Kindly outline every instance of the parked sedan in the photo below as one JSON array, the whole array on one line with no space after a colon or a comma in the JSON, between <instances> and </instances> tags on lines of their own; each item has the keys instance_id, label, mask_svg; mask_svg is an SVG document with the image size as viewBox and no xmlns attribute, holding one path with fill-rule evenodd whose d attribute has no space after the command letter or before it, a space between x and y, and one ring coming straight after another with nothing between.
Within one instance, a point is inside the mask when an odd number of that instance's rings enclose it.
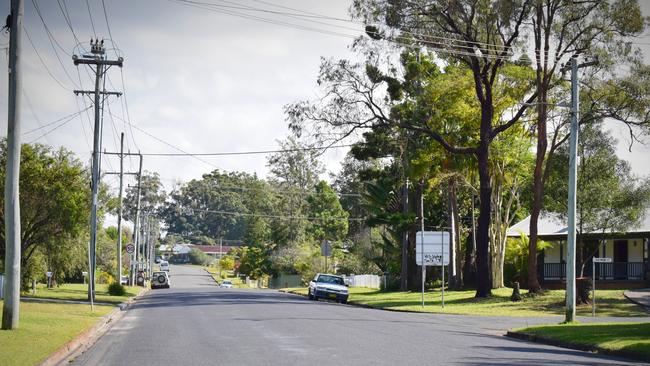
<instances>
[{"instance_id":1,"label":"parked sedan","mask_svg":"<svg viewBox=\"0 0 650 366\"><path fill-rule=\"evenodd\" d=\"M164 271L156 271L158 272L153 272L151 280L151 287L152 289L161 288L170 288L170 279L168 273Z\"/></svg>"},{"instance_id":2,"label":"parked sedan","mask_svg":"<svg viewBox=\"0 0 650 366\"><path fill-rule=\"evenodd\" d=\"M221 288L233 288L233 285L231 281L229 280L225 280L218 286Z\"/></svg>"},{"instance_id":3,"label":"parked sedan","mask_svg":"<svg viewBox=\"0 0 650 366\"><path fill-rule=\"evenodd\" d=\"M347 303L349 294L347 285L345 283L343 277L329 274L320 274L319 272L309 284L308 293L309 299L317 301L319 298L326 299L330 299L344 304Z\"/></svg>"}]
</instances>

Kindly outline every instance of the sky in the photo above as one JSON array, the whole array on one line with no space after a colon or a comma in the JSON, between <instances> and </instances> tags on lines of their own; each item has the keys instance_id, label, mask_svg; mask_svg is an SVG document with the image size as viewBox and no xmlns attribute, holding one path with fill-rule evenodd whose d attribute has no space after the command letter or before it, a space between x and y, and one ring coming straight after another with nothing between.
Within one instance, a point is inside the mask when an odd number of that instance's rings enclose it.
<instances>
[{"instance_id":1,"label":"sky","mask_svg":"<svg viewBox=\"0 0 650 366\"><path fill-rule=\"evenodd\" d=\"M131 152L156 153L176 153L181 151L194 153L231 152L278 149L277 142L289 134L283 108L287 103L318 98L316 79L321 58L354 58L349 49L353 36L361 34L361 26L354 23L328 21L315 17L307 21L276 15L273 11L296 13L301 10L337 18L346 18L350 1L245 0L234 2L223 0L205 0L225 6L220 13L164 0L26 0L24 28L29 37L23 37L23 140L68 148L82 160L89 161L92 144L92 109L88 97L74 96L73 89L93 89L93 82L87 66L74 66L70 55L83 53L75 38L81 39L83 47L88 48L90 38L105 38L109 58L124 57L123 69L115 67L107 72L106 89L125 93L121 98L110 97L104 121L103 148L107 151L119 151L119 133L126 133L125 148ZM168 192L175 183L197 178L214 169L245 171L265 178L267 171L265 154L240 156L208 157L145 157L143 169L159 173ZM637 144L628 152L629 138L625 131L612 126L612 133L619 141L619 156L629 161L636 175L650 175L650 147ZM337 172L347 149L334 149L322 156L329 172ZM103 156L102 171L117 171L120 162L116 156ZM0 65L6 68L8 35L0 36ZM7 101L7 72L0 74L0 100ZM245 11L241 7L254 7L265 12L247 12L259 19L242 18L232 13ZM639 39L647 60L650 60L650 35ZM137 172L137 158L125 159L125 171ZM104 179L113 189L117 189L117 176L111 175ZM6 136L6 118L0 118L0 136ZM9 0L0 0L0 9L9 12ZM650 15L650 2L642 2L644 14ZM1 102L0 115L6 116L6 102ZM51 123L80 111L80 116Z\"/></svg>"}]
</instances>

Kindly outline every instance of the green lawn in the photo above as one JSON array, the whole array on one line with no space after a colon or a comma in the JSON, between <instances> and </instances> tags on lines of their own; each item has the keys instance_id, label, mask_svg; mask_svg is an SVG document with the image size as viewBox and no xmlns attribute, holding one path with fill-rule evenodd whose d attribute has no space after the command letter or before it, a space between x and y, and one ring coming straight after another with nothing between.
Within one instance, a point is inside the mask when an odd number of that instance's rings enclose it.
<instances>
[{"instance_id":1,"label":"green lawn","mask_svg":"<svg viewBox=\"0 0 650 366\"><path fill-rule=\"evenodd\" d=\"M48 290L45 285L37 285L36 293L35 296L31 290L23 294L23 297L30 297L72 300L87 301L87 285L83 284L64 284ZM108 285L102 284L96 284L96 302L119 303L124 302L130 297L136 296L142 289L142 287L134 286L125 286L127 292L125 296L110 296L107 291Z\"/></svg>"},{"instance_id":2,"label":"green lawn","mask_svg":"<svg viewBox=\"0 0 650 366\"><path fill-rule=\"evenodd\" d=\"M0 363L5 366L22 365L34 365L90 327L102 317L112 310L113 306L96 306L92 314L88 305L68 304L36 303L22 302L20 309L20 320L19 329L11 331L0 330Z\"/></svg>"},{"instance_id":3,"label":"green lawn","mask_svg":"<svg viewBox=\"0 0 650 366\"><path fill-rule=\"evenodd\" d=\"M610 323L608 324L569 324L538 326L519 330L517 332L529 334L564 343L569 347L573 345L596 347L609 351L621 351L639 356L639 358L645 361L650 361L650 323Z\"/></svg>"},{"instance_id":4,"label":"green lawn","mask_svg":"<svg viewBox=\"0 0 650 366\"><path fill-rule=\"evenodd\" d=\"M362 288L351 288L349 301L353 303L371 306L377 308L393 310L461 314L502 316L541 316L564 315L564 290L555 290L547 291L542 295L531 296L522 291L523 300L519 302L510 302L511 289L507 288L492 290L492 297L484 299L476 299L474 290L462 291L445 291L445 308L441 309L441 290L429 291L425 292L425 307L421 308L421 292L382 292L378 290ZM621 316L626 317L649 316L643 309L627 300L623 295L623 290L598 290L597 316ZM579 306L577 310L578 315L591 316L591 306ZM292 288L284 290L305 295L308 291L304 288Z\"/></svg>"}]
</instances>

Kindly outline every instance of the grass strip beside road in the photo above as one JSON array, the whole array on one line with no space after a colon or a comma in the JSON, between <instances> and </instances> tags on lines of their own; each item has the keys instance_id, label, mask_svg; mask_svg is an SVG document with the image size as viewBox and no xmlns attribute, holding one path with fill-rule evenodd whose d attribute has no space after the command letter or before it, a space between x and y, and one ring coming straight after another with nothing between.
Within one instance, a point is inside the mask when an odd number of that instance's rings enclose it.
<instances>
[{"instance_id":1,"label":"grass strip beside road","mask_svg":"<svg viewBox=\"0 0 650 366\"><path fill-rule=\"evenodd\" d=\"M425 292L425 307L421 307L421 292L383 292L374 289L360 288L350 288L349 303L363 305L386 310L492 316L545 316L564 315L564 290L551 290L539 295L522 294L522 301L516 302L509 301L513 289L505 288L492 290L492 296L488 298L474 298L475 291L471 290L459 291L445 291L445 308L441 308L441 293L440 289ZM641 317L649 315L642 308L626 299L623 294L624 290L598 290L597 316ZM577 315L586 316L591 316L591 305L577 306ZM307 295L307 288L288 288L281 291Z\"/></svg>"},{"instance_id":2,"label":"grass strip beside road","mask_svg":"<svg viewBox=\"0 0 650 366\"><path fill-rule=\"evenodd\" d=\"M36 289L35 295L31 290L23 294L23 297L28 298L35 298L54 299L80 301L87 301L87 284L65 284L49 289L45 285L39 284ZM128 300L128 298L138 295L143 288L136 286L125 286L126 292L125 296L112 296L108 294L108 285L104 284L96 284L95 295L95 302L101 302L118 304Z\"/></svg>"},{"instance_id":3,"label":"grass strip beside road","mask_svg":"<svg viewBox=\"0 0 650 366\"><path fill-rule=\"evenodd\" d=\"M650 363L650 323L601 323L599 324L565 324L538 326L517 330L511 333L518 338L523 334L529 340L571 348L593 351L641 360Z\"/></svg>"},{"instance_id":4,"label":"grass strip beside road","mask_svg":"<svg viewBox=\"0 0 650 366\"><path fill-rule=\"evenodd\" d=\"M90 312L90 306L79 304L64 304L21 302L20 307L20 318L19 329L10 331L0 329L0 364L8 366L21 365L32 365L36 364L92 326L102 317L110 312L115 307L111 306L95 306L94 312Z\"/></svg>"}]
</instances>

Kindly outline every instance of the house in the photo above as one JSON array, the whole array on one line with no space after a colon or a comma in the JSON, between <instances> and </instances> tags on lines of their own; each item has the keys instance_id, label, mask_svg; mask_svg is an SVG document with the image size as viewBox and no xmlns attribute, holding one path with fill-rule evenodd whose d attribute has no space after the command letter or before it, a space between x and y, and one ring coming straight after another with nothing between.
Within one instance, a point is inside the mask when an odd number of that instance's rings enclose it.
<instances>
[{"instance_id":1,"label":"house","mask_svg":"<svg viewBox=\"0 0 650 366\"><path fill-rule=\"evenodd\" d=\"M192 248L195 248L210 256L214 258L220 258L224 256L230 252L233 246L228 246L224 245L220 246L216 245L192 245Z\"/></svg>"},{"instance_id":2,"label":"house","mask_svg":"<svg viewBox=\"0 0 650 366\"><path fill-rule=\"evenodd\" d=\"M583 243L591 243L596 250L594 257L605 258L612 258L612 263L598 263L596 267L596 279L610 283L614 286L643 287L650 273L649 257L650 227L650 208L641 222L624 233L608 231L583 233L582 237ZM567 234L568 228L565 220L561 215L552 213L542 213L538 221L538 237L551 244L551 248L546 248L538 257L539 280L548 287L562 282L566 275ZM523 234L529 236L530 215L507 230L509 237L519 237ZM584 276L592 277L592 262L590 257L587 261L584 268Z\"/></svg>"},{"instance_id":3,"label":"house","mask_svg":"<svg viewBox=\"0 0 650 366\"><path fill-rule=\"evenodd\" d=\"M180 262L185 262L189 261L189 253L193 244L174 244L172 245L160 245L158 249L162 255L166 259L173 259Z\"/></svg>"}]
</instances>

